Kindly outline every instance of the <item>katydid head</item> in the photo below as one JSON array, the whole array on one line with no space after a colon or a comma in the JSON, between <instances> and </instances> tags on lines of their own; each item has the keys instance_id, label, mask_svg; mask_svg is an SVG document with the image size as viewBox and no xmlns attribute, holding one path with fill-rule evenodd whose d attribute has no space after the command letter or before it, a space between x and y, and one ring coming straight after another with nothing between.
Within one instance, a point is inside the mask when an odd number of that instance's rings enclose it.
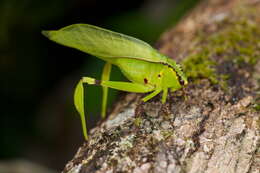
<instances>
[{"instance_id":1,"label":"katydid head","mask_svg":"<svg viewBox=\"0 0 260 173\"><path fill-rule=\"evenodd\" d=\"M188 81L186 76L182 70L180 65L177 65L179 69L177 72L177 73L179 80L180 84L183 86L188 84Z\"/></svg>"},{"instance_id":2,"label":"katydid head","mask_svg":"<svg viewBox=\"0 0 260 173\"><path fill-rule=\"evenodd\" d=\"M167 66L176 73L172 73L172 74L174 77L177 76L177 79L180 85L183 86L188 84L188 82L187 78L182 69L180 65L178 64L172 59L164 55L160 54L159 54L160 56L165 58L166 60L165 64L164 62L163 64Z\"/></svg>"},{"instance_id":3,"label":"katydid head","mask_svg":"<svg viewBox=\"0 0 260 173\"><path fill-rule=\"evenodd\" d=\"M183 86L188 84L188 82L187 78L182 69L180 65L176 63L174 63L176 64L172 67L176 73L177 77L178 75L178 80L181 85Z\"/></svg>"},{"instance_id":4,"label":"katydid head","mask_svg":"<svg viewBox=\"0 0 260 173\"><path fill-rule=\"evenodd\" d=\"M162 76L162 88L175 88L175 90L180 89L182 86L182 80L180 80L180 78L178 74L173 68L168 66L164 66L164 68L163 72L161 76Z\"/></svg>"},{"instance_id":5,"label":"katydid head","mask_svg":"<svg viewBox=\"0 0 260 173\"><path fill-rule=\"evenodd\" d=\"M181 74L178 73L178 75L179 81L182 86L184 86L188 84L188 81L186 77L183 73Z\"/></svg>"}]
</instances>

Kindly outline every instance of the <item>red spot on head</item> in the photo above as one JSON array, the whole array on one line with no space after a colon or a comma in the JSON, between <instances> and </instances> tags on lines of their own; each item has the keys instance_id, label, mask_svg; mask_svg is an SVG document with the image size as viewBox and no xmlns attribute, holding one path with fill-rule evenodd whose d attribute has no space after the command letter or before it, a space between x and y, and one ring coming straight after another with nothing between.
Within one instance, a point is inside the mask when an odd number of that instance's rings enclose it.
<instances>
[{"instance_id":1,"label":"red spot on head","mask_svg":"<svg viewBox=\"0 0 260 173\"><path fill-rule=\"evenodd\" d=\"M148 82L147 78L144 78L144 83L147 84Z\"/></svg>"}]
</instances>

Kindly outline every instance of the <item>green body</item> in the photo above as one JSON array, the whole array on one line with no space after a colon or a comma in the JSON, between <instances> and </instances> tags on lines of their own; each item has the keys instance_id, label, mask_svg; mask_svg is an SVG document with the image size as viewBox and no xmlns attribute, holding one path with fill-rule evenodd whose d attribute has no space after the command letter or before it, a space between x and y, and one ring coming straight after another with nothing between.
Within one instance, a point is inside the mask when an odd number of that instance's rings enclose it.
<instances>
[{"instance_id":1,"label":"green body","mask_svg":"<svg viewBox=\"0 0 260 173\"><path fill-rule=\"evenodd\" d=\"M75 90L74 97L74 103L79 113L80 113L83 127L84 136L87 139L84 109L84 92L83 83L100 85L103 87L102 116L105 116L107 98L108 88L111 88L131 92L143 93L152 92L143 98L144 103L162 91L163 92L162 99L162 104L166 101L168 90L170 88L172 92L181 88L182 86L187 84L187 79L178 64L171 59L161 54L156 50L152 48L149 44L135 38L111 31L87 24L74 24L56 31L43 31L43 34L47 36L50 39L60 44L77 49L95 56L107 62L103 70L101 81L88 77L83 77L78 84ZM111 64L119 67L122 72L131 82L110 81Z\"/></svg>"},{"instance_id":2,"label":"green body","mask_svg":"<svg viewBox=\"0 0 260 173\"><path fill-rule=\"evenodd\" d=\"M149 86L150 87L154 90L157 88L171 88L175 90L176 90L182 87L181 86L178 80L178 78L175 71L170 67L162 64L147 62L142 60L130 59L117 59L116 61L111 64L113 64L118 66L122 72L130 81L134 83L138 83Z\"/></svg>"}]
</instances>

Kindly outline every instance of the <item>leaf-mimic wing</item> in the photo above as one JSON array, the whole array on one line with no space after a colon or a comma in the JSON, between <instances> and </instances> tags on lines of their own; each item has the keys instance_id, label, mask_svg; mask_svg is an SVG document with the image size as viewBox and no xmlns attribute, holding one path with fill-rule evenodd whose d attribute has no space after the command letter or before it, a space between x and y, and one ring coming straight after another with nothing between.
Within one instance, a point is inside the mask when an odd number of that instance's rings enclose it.
<instances>
[{"instance_id":1,"label":"leaf-mimic wing","mask_svg":"<svg viewBox=\"0 0 260 173\"><path fill-rule=\"evenodd\" d=\"M166 64L172 67L184 81L184 83L187 83L187 80L179 65L173 60L168 58L160 53L145 42L130 36L115 32L91 25L85 24L74 24L55 31L43 31L42 33L50 39L60 44L70 47L75 48L105 60L108 61L117 58L132 58L152 62Z\"/></svg>"},{"instance_id":2,"label":"leaf-mimic wing","mask_svg":"<svg viewBox=\"0 0 260 173\"><path fill-rule=\"evenodd\" d=\"M43 31L43 34L49 38L49 39L66 46L78 49L82 51L103 59L108 60L111 58L133 58L147 61L152 62L157 62L166 63L166 57L162 56L154 49L148 44L138 39L119 33L111 31L105 29L90 25L86 24L75 24L63 28L59 30L55 31Z\"/></svg>"}]
</instances>

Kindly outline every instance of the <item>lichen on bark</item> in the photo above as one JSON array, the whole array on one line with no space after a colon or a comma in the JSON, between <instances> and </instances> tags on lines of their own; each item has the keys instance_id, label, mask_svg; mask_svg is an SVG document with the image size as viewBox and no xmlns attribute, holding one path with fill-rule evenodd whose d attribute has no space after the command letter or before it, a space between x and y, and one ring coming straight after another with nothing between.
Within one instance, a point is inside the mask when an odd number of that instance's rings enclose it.
<instances>
[{"instance_id":1,"label":"lichen on bark","mask_svg":"<svg viewBox=\"0 0 260 173\"><path fill-rule=\"evenodd\" d=\"M253 172L260 172L260 114L258 108L260 82L260 22L257 11L260 11L260 1L248 1L231 0L227 2L223 0L205 0L187 16L173 29L164 34L158 44L163 53L182 61L190 82L187 87L169 95L166 104L161 104L159 96L146 103L141 103L140 98L144 95L129 94L117 103L109 117L97 127L90 131L90 140L82 146L72 160L66 166L63 172L75 173L104 172L154 172L158 173L171 172L183 173L218 172Z\"/></svg>"}]
</instances>

